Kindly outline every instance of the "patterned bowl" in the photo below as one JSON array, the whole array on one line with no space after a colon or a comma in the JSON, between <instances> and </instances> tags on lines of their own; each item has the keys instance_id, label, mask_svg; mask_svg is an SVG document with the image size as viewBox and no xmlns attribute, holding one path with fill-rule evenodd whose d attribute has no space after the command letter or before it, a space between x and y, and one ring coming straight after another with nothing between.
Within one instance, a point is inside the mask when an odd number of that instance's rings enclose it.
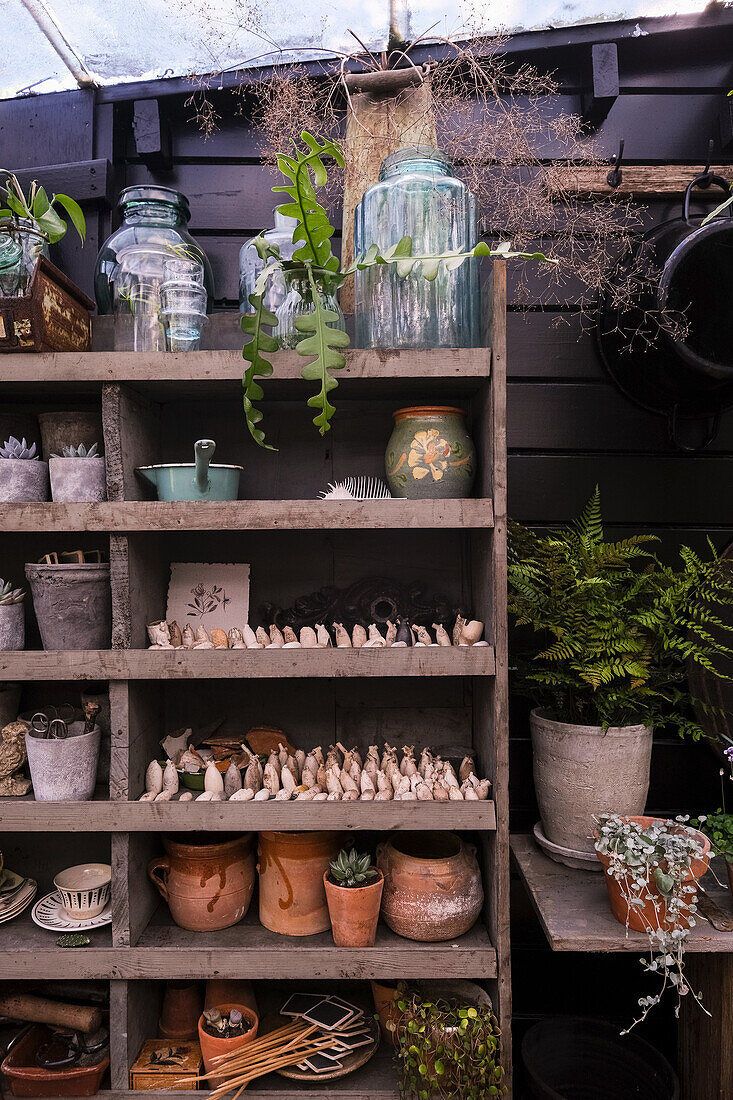
<instances>
[{"instance_id":1,"label":"patterned bowl","mask_svg":"<svg viewBox=\"0 0 733 1100\"><path fill-rule=\"evenodd\" d=\"M111 889L111 866L106 864L92 863L70 867L57 874L54 879L54 884L61 894L64 908L71 919L78 920L87 920L100 914L109 901Z\"/></svg>"}]
</instances>

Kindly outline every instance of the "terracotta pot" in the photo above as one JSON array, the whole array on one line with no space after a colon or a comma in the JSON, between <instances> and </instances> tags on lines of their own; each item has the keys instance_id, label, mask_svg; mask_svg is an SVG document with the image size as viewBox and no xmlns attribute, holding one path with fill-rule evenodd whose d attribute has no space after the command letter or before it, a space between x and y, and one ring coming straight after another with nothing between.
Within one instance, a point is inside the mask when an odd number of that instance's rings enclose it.
<instances>
[{"instance_id":1,"label":"terracotta pot","mask_svg":"<svg viewBox=\"0 0 733 1100\"><path fill-rule=\"evenodd\" d=\"M390 1022L396 1026L401 1014L396 1004L397 982L385 983L371 980L370 984L376 1012L379 1018L380 1031L384 1040L397 1047L398 1043L396 1032L389 1027Z\"/></svg>"},{"instance_id":2,"label":"terracotta pot","mask_svg":"<svg viewBox=\"0 0 733 1100\"><path fill-rule=\"evenodd\" d=\"M643 814L648 793L653 732L651 727L640 725L617 727L584 726L555 721L540 709L532 710L530 718L533 752L534 783L545 836L556 845L593 856L593 816L609 811L626 815Z\"/></svg>"},{"instance_id":3,"label":"terracotta pot","mask_svg":"<svg viewBox=\"0 0 733 1100\"><path fill-rule=\"evenodd\" d=\"M329 880L329 871L325 871L323 877L334 942L337 946L348 947L363 947L374 946L384 883L383 873L379 870L377 880L360 887L345 887L335 884Z\"/></svg>"},{"instance_id":4,"label":"terracotta pot","mask_svg":"<svg viewBox=\"0 0 733 1100\"><path fill-rule=\"evenodd\" d=\"M181 927L196 931L211 931L229 927L239 922L248 911L254 886L255 871L251 832L222 840L218 834L185 834L177 838L165 837L163 843L167 854L153 859L148 866L148 875L168 904L174 921Z\"/></svg>"},{"instance_id":5,"label":"terracotta pot","mask_svg":"<svg viewBox=\"0 0 733 1100\"><path fill-rule=\"evenodd\" d=\"M223 1003L229 1003L244 1004L258 1015L258 1008L253 983L247 980L225 979L209 979L206 983L204 1002L204 1008L207 1009Z\"/></svg>"},{"instance_id":6,"label":"terracotta pot","mask_svg":"<svg viewBox=\"0 0 733 1100\"><path fill-rule=\"evenodd\" d=\"M640 932L647 932L649 928L670 931L674 928L689 928L689 922L682 917L675 923L667 918L667 905L655 884L652 876L647 878L648 892L654 899L660 899L656 903L650 899L645 901L643 906L628 906L620 882L609 874L604 874L613 916L623 925ZM710 840L700 832L696 831L696 837L704 849L704 857L693 860L682 884L690 884L695 880L699 880L707 871L709 863ZM637 823L646 828L662 819L646 816L627 816L628 821ZM596 853L606 872L611 861L607 855ZM670 822L668 826L672 832L676 823ZM684 828L680 825L679 832ZM647 893L644 889L642 896Z\"/></svg>"},{"instance_id":7,"label":"terracotta pot","mask_svg":"<svg viewBox=\"0 0 733 1100\"><path fill-rule=\"evenodd\" d=\"M377 865L384 875L382 914L389 927L399 935L422 942L437 942L461 936L474 925L482 909L484 895L474 846L464 843L458 835L445 832L424 832L395 835L377 848Z\"/></svg>"},{"instance_id":8,"label":"terracotta pot","mask_svg":"<svg viewBox=\"0 0 733 1100\"><path fill-rule=\"evenodd\" d=\"M249 1031L242 1035L230 1038L218 1038L210 1035L203 1029L203 1014L199 1017L198 1026L198 1032L202 1055L207 1073L217 1068L212 1058L240 1049L251 1042L257 1037L259 1021L257 1014L246 1005L234 1003L223 1003L215 1005L223 1015L237 1008L241 1013L243 1018L248 1020L252 1025ZM215 1088L220 1082L221 1078L211 1077L205 1087Z\"/></svg>"},{"instance_id":9,"label":"terracotta pot","mask_svg":"<svg viewBox=\"0 0 733 1100\"><path fill-rule=\"evenodd\" d=\"M168 981L166 985L158 1028L159 1038L165 1038L187 1040L196 1039L198 1032L198 1021L204 1007L202 986L200 982L177 981Z\"/></svg>"},{"instance_id":10,"label":"terracotta pot","mask_svg":"<svg viewBox=\"0 0 733 1100\"><path fill-rule=\"evenodd\" d=\"M265 928L284 935L305 936L327 931L330 927L323 877L343 844L339 834L328 832L260 832L258 854L260 921Z\"/></svg>"}]
</instances>

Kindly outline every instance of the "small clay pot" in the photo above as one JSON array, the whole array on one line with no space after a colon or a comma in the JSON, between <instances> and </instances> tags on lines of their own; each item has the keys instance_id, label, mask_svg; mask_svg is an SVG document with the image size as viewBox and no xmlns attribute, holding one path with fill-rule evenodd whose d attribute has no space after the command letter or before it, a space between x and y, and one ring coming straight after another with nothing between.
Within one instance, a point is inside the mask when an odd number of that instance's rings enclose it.
<instances>
[{"instance_id":1,"label":"small clay pot","mask_svg":"<svg viewBox=\"0 0 733 1100\"><path fill-rule=\"evenodd\" d=\"M10 650L17 651L23 650L25 645L25 619L24 604L22 602L16 604L0 605L0 651L6 651Z\"/></svg>"},{"instance_id":2,"label":"small clay pot","mask_svg":"<svg viewBox=\"0 0 733 1100\"><path fill-rule=\"evenodd\" d=\"M399 1045L396 1031L394 1030L401 1015L397 1005L398 982L386 983L371 980L370 984L376 1012L379 1018L380 1030L383 1038L395 1047ZM391 1024L395 1027L387 1026Z\"/></svg>"},{"instance_id":3,"label":"small clay pot","mask_svg":"<svg viewBox=\"0 0 733 1100\"><path fill-rule=\"evenodd\" d=\"M198 1022L198 1032L202 1055L207 1073L215 1069L217 1065L212 1061L216 1057L240 1049L254 1040L257 1036L259 1021L257 1014L245 1004L225 1003L210 1007L217 1007L222 1015L228 1014L234 1008L241 1012L243 1019L247 1019L252 1026L245 1034L229 1038L220 1038L212 1036L203 1029L204 1018L202 1013ZM213 1089L220 1083L221 1079L216 1077L209 1077L207 1086Z\"/></svg>"},{"instance_id":4,"label":"small clay pot","mask_svg":"<svg viewBox=\"0 0 733 1100\"><path fill-rule=\"evenodd\" d=\"M101 502L106 500L106 483L105 462L103 458L95 456L91 458L85 457L65 458L53 457L49 458L49 469L52 501L57 502Z\"/></svg>"},{"instance_id":5,"label":"small clay pot","mask_svg":"<svg viewBox=\"0 0 733 1100\"><path fill-rule=\"evenodd\" d=\"M206 984L204 1003L204 1008L208 1009L226 1003L244 1004L258 1015L258 1007L254 987L252 982L242 979L209 979Z\"/></svg>"},{"instance_id":6,"label":"small clay pot","mask_svg":"<svg viewBox=\"0 0 733 1100\"><path fill-rule=\"evenodd\" d=\"M414 832L395 835L377 847L377 865L384 875L382 916L392 930L406 938L422 942L436 942L460 937L476 923L483 905L483 889L474 847L463 842L457 834L445 832Z\"/></svg>"},{"instance_id":7,"label":"small clay pot","mask_svg":"<svg viewBox=\"0 0 733 1100\"><path fill-rule=\"evenodd\" d=\"M348 947L366 947L373 946L375 941L384 882L382 871L377 871L377 879L363 886L357 887L344 887L329 881L330 870L324 873L324 883L334 942L337 946Z\"/></svg>"},{"instance_id":8,"label":"small clay pot","mask_svg":"<svg viewBox=\"0 0 733 1100\"><path fill-rule=\"evenodd\" d=\"M0 502L44 502L49 500L49 486L48 463L34 459L0 459Z\"/></svg>"},{"instance_id":9,"label":"small clay pot","mask_svg":"<svg viewBox=\"0 0 733 1100\"><path fill-rule=\"evenodd\" d=\"M195 931L219 930L237 924L248 912L254 887L255 871L251 833L225 839L201 833L164 838L163 843L167 854L153 859L148 866L148 876L169 905L172 918L181 927Z\"/></svg>"},{"instance_id":10,"label":"small clay pot","mask_svg":"<svg viewBox=\"0 0 733 1100\"><path fill-rule=\"evenodd\" d=\"M180 981L167 981L165 989L158 1030L159 1038L187 1040L195 1039L198 1034L198 1022L204 1007L203 989L200 982Z\"/></svg>"},{"instance_id":11,"label":"small clay pot","mask_svg":"<svg viewBox=\"0 0 733 1100\"><path fill-rule=\"evenodd\" d=\"M258 856L260 921L265 928L284 935L305 936L327 931L330 927L330 922L323 877L342 846L342 839L338 833L324 832L260 832L259 837Z\"/></svg>"}]
</instances>

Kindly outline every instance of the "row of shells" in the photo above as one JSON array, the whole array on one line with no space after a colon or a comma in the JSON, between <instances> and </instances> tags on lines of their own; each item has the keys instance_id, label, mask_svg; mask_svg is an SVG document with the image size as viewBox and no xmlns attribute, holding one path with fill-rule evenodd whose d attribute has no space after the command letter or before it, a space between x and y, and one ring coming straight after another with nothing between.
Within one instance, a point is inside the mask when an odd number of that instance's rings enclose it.
<instances>
[{"instance_id":1,"label":"row of shells","mask_svg":"<svg viewBox=\"0 0 733 1100\"><path fill-rule=\"evenodd\" d=\"M452 764L425 747L416 761L414 746L403 746L400 758L397 749L386 742L381 755L377 745L370 746L364 760L356 748L348 750L340 742L331 746L325 756L320 745L306 754L302 749L291 754L282 744L270 754L263 766L259 758L242 746L247 755L243 770L233 762L223 776L213 760L206 767L203 791L195 801L303 800L320 801L381 801L396 800L475 801L488 799L490 788L489 779L479 779L472 758L464 756L457 774ZM170 801L179 793L179 777L175 764L169 759L164 768L154 759L146 770L146 790L139 801ZM191 801L194 797L191 791L183 791L178 801Z\"/></svg>"},{"instance_id":2,"label":"row of shells","mask_svg":"<svg viewBox=\"0 0 733 1100\"><path fill-rule=\"evenodd\" d=\"M226 632L216 628L209 631L201 624L195 632L189 623L181 630L177 622L161 620L147 625L151 649L224 649L327 648L334 644L330 633L323 624L302 627L298 635L289 625L281 629L272 623L267 631L262 626L254 630L247 624L243 629L235 627ZM433 623L434 637L425 626L412 626L402 620L397 624L387 621L384 632L374 623L368 629L357 623L351 632L341 623L332 623L333 636L337 648L393 648L443 646L488 646L482 639L484 623L476 620L467 621L459 614L450 634L443 624Z\"/></svg>"}]
</instances>

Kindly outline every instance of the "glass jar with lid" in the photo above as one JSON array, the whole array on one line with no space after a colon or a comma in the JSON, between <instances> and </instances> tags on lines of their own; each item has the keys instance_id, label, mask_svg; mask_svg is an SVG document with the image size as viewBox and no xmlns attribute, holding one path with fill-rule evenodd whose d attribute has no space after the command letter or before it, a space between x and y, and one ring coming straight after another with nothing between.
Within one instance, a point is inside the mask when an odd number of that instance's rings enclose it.
<instances>
[{"instance_id":1,"label":"glass jar with lid","mask_svg":"<svg viewBox=\"0 0 733 1100\"><path fill-rule=\"evenodd\" d=\"M123 218L121 226L108 238L99 253L95 270L95 292L99 313L115 315L115 348L119 350L153 351L165 350L165 339L159 316L161 307L160 289L167 276L166 265L177 258L197 260L203 268L203 284L207 292L207 304L210 311L213 295L213 277L207 256L187 231L190 214L188 201L182 193L165 187L143 185L126 188L121 194L119 202Z\"/></svg>"},{"instance_id":2,"label":"glass jar with lid","mask_svg":"<svg viewBox=\"0 0 733 1100\"><path fill-rule=\"evenodd\" d=\"M383 251L407 235L412 239L413 255L470 249L477 243L476 202L467 185L453 175L452 162L433 147L418 146L398 150L381 164L378 182L367 190L355 210L354 255L364 254L373 242ZM356 346L394 348L473 347L480 343L480 299L478 261L472 260L451 272L441 263L436 280L426 281L418 271L402 278L392 265L374 267L354 273Z\"/></svg>"},{"instance_id":3,"label":"glass jar with lid","mask_svg":"<svg viewBox=\"0 0 733 1100\"><path fill-rule=\"evenodd\" d=\"M251 238L242 247L239 254L239 292L240 312L246 313L251 311L252 307L249 301L249 295L254 292L256 280L265 266ZM273 211L274 227L261 234L270 245L277 245L282 260L290 260L299 244L293 243L293 233L298 224L297 219L282 215L277 208ZM279 272L268 279L264 302L265 307L275 312L282 303L287 293L284 280Z\"/></svg>"}]
</instances>

